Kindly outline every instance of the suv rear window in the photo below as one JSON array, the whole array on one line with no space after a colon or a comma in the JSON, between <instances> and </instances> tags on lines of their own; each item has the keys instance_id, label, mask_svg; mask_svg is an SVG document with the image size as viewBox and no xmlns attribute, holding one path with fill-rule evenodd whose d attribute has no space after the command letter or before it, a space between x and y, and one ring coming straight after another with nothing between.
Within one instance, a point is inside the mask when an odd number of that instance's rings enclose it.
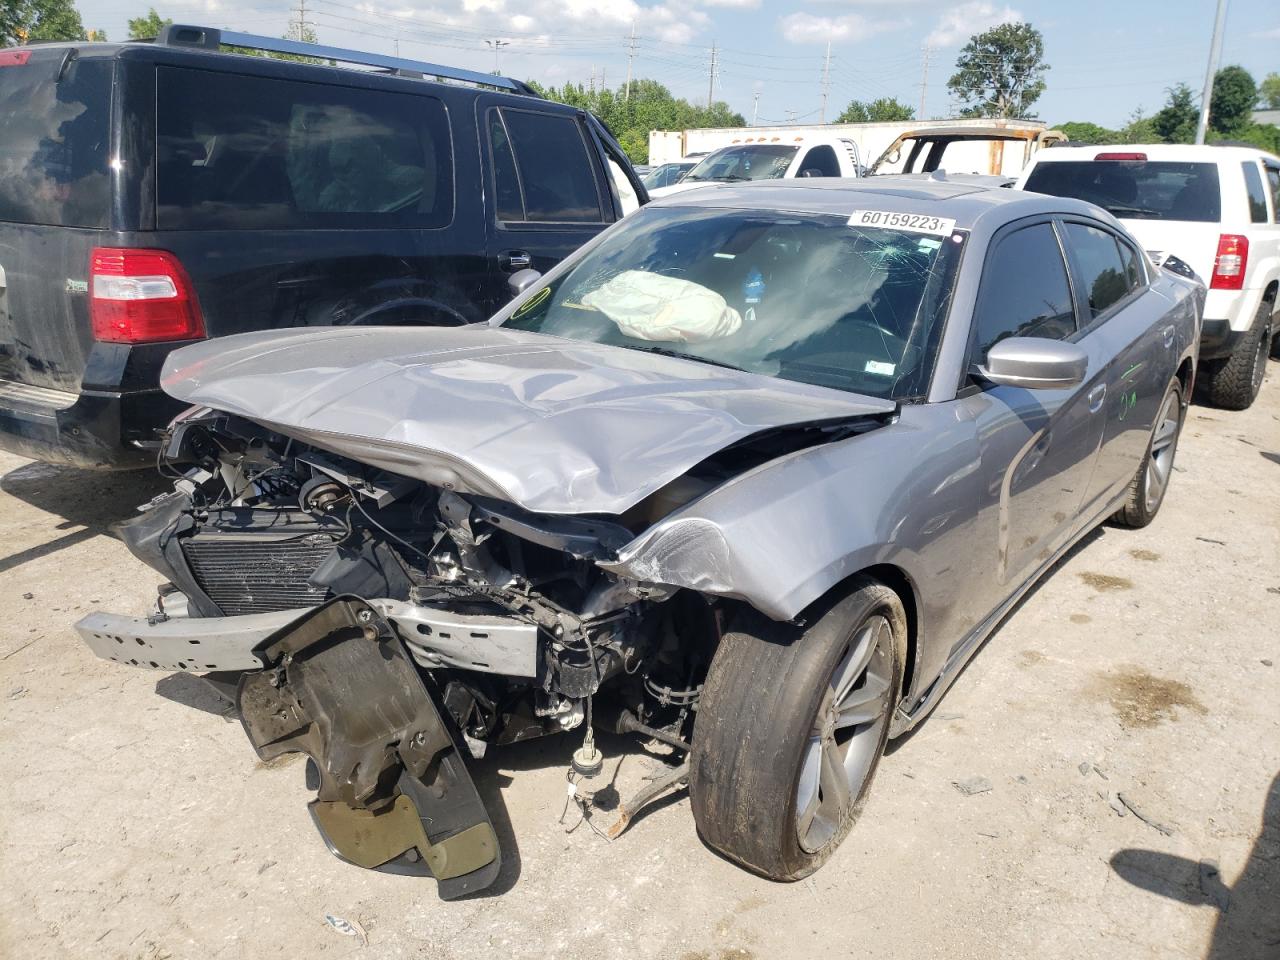
<instances>
[{"instance_id":1,"label":"suv rear window","mask_svg":"<svg viewBox=\"0 0 1280 960\"><path fill-rule=\"evenodd\" d=\"M157 108L158 145L157 226L161 229L284 229L441 227L451 222L453 210L453 172L448 119L442 102L432 97L166 67L159 68Z\"/></svg>"},{"instance_id":2,"label":"suv rear window","mask_svg":"<svg viewBox=\"0 0 1280 960\"><path fill-rule=\"evenodd\" d=\"M1221 206L1217 164L1213 163L1128 160L1095 160L1091 161L1044 161L1035 166L1024 185L1026 190L1056 196L1080 199L1104 208L1118 218L1171 220L1197 222L1220 222Z\"/></svg>"},{"instance_id":3,"label":"suv rear window","mask_svg":"<svg viewBox=\"0 0 1280 960\"><path fill-rule=\"evenodd\" d=\"M65 49L17 51L0 68L0 181L0 220L24 223L102 228L107 226L110 208L108 166L112 61L95 59L73 59L59 81Z\"/></svg>"}]
</instances>

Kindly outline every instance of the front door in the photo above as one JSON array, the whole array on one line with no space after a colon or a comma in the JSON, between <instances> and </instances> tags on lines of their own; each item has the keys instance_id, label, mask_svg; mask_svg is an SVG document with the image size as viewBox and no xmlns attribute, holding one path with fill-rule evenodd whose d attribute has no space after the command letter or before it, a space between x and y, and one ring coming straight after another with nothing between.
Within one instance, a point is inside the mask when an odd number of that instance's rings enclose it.
<instances>
[{"instance_id":1,"label":"front door","mask_svg":"<svg viewBox=\"0 0 1280 960\"><path fill-rule=\"evenodd\" d=\"M1102 434L1103 364L1100 345L1084 343L1090 368L1082 385L1061 389L1039 390L977 383L961 402L975 423L981 465L990 497L997 506L989 521L997 525L996 577L982 606L990 610L1053 555L1070 537L1091 475ZM1069 340L1079 328L1066 264L1055 225L1048 218L1021 223L997 237L987 256L974 319L970 353L971 366L981 364L992 344L1012 336Z\"/></svg>"}]
</instances>

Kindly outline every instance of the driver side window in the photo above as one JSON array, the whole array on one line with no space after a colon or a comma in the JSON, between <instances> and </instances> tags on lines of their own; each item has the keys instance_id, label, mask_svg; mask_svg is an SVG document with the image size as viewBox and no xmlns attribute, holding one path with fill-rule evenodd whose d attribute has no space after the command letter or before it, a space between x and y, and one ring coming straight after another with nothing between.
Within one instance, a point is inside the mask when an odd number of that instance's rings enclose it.
<instances>
[{"instance_id":1,"label":"driver side window","mask_svg":"<svg viewBox=\"0 0 1280 960\"><path fill-rule=\"evenodd\" d=\"M992 345L1007 337L1039 337L1063 341L1076 332L1076 320L1066 266L1056 234L1051 224L1043 222L1017 230L1000 238L987 257L975 312L969 364L981 364Z\"/></svg>"}]
</instances>

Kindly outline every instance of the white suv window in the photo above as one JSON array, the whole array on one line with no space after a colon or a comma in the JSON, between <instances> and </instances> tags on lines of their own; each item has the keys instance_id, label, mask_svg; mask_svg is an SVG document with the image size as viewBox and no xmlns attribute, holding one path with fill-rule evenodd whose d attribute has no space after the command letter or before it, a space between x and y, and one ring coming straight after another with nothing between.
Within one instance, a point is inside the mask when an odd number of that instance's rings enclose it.
<instances>
[{"instance_id":1,"label":"white suv window","mask_svg":"<svg viewBox=\"0 0 1280 960\"><path fill-rule=\"evenodd\" d=\"M1266 173L1272 197L1273 222L1280 223L1280 164L1266 163Z\"/></svg>"},{"instance_id":2,"label":"white suv window","mask_svg":"<svg viewBox=\"0 0 1280 960\"><path fill-rule=\"evenodd\" d=\"M1242 162L1251 222L1256 223L1268 223L1268 214L1266 193L1256 160L1250 160Z\"/></svg>"},{"instance_id":3,"label":"white suv window","mask_svg":"<svg viewBox=\"0 0 1280 960\"><path fill-rule=\"evenodd\" d=\"M1121 159L1041 162L1034 167L1023 188L1028 191L1085 200L1103 208L1118 218L1173 220L1191 222L1221 222L1221 202L1217 164L1212 162L1157 161Z\"/></svg>"}]
</instances>

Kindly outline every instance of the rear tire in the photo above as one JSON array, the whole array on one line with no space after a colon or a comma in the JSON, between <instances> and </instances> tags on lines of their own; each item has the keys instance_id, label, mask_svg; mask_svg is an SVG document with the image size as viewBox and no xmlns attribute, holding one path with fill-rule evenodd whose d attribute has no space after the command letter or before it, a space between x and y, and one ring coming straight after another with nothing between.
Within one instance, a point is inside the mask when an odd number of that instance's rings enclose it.
<instances>
[{"instance_id":1,"label":"rear tire","mask_svg":"<svg viewBox=\"0 0 1280 960\"><path fill-rule=\"evenodd\" d=\"M1162 505L1172 474L1175 455L1185 412L1181 382L1175 378L1170 384L1161 403L1145 454L1130 485L1125 505L1111 518L1117 525L1130 528L1141 528L1151 523Z\"/></svg>"},{"instance_id":2,"label":"rear tire","mask_svg":"<svg viewBox=\"0 0 1280 960\"><path fill-rule=\"evenodd\" d=\"M861 576L810 620L807 629L775 622L752 610L745 610L722 640L710 668L699 707L692 745L690 787L693 815L704 840L723 855L770 879L788 881L808 876L828 859L857 820L883 751L900 686L907 625L902 603L892 589Z\"/></svg>"},{"instance_id":3,"label":"rear tire","mask_svg":"<svg viewBox=\"0 0 1280 960\"><path fill-rule=\"evenodd\" d=\"M1202 375L1207 398L1213 406L1231 410L1244 410L1251 406L1259 392L1265 371L1268 356L1272 350L1272 313L1273 301L1263 300L1249 329L1228 358L1220 360L1205 361Z\"/></svg>"}]
</instances>

